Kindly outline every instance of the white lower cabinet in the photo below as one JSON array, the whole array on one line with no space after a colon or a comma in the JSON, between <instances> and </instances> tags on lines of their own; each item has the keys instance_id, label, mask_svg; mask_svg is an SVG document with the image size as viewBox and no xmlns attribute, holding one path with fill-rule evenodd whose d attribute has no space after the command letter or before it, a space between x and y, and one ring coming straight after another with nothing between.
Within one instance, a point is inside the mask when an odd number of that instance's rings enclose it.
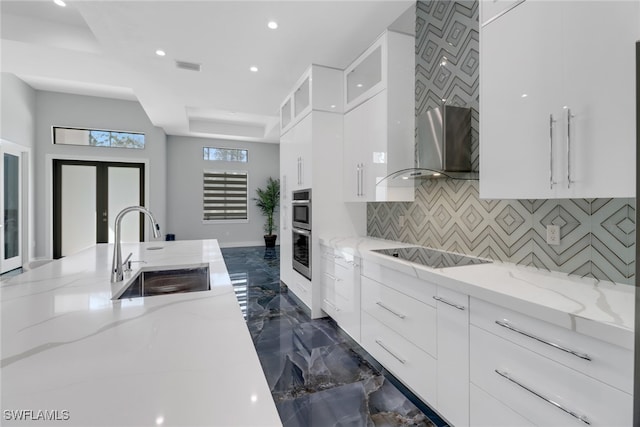
<instances>
[{"instance_id":1,"label":"white lower cabinet","mask_svg":"<svg viewBox=\"0 0 640 427\"><path fill-rule=\"evenodd\" d=\"M615 427L632 425L633 351L613 345L478 299L472 298L470 321L470 379L473 384L534 425L545 426L582 426L586 425ZM482 410L472 404L471 425L481 425L487 421Z\"/></svg>"},{"instance_id":2,"label":"white lower cabinet","mask_svg":"<svg viewBox=\"0 0 640 427\"><path fill-rule=\"evenodd\" d=\"M436 398L436 359L425 352L414 344L384 324L378 319L363 310L362 315L362 347L368 352L380 363L422 399L427 402L434 402Z\"/></svg>"},{"instance_id":3,"label":"white lower cabinet","mask_svg":"<svg viewBox=\"0 0 640 427\"><path fill-rule=\"evenodd\" d=\"M567 367L580 372L628 393L633 393L633 360L634 354L632 350L613 345L547 322L474 298L472 300L471 323L491 333L528 349L540 355L553 360Z\"/></svg>"},{"instance_id":4,"label":"white lower cabinet","mask_svg":"<svg viewBox=\"0 0 640 427\"><path fill-rule=\"evenodd\" d=\"M594 426L620 427L632 425L632 396L601 382L499 337L471 324L470 331L471 360L470 367L471 382L498 399L511 409L536 425L545 426L583 426L587 424Z\"/></svg>"},{"instance_id":5,"label":"white lower cabinet","mask_svg":"<svg viewBox=\"0 0 640 427\"><path fill-rule=\"evenodd\" d=\"M402 293L390 287L377 282L367 277L362 277L362 309L394 331L433 357L436 357L436 308L423 302Z\"/></svg>"},{"instance_id":6,"label":"white lower cabinet","mask_svg":"<svg viewBox=\"0 0 640 427\"><path fill-rule=\"evenodd\" d=\"M439 285L437 292L437 410L450 422L457 427L469 426L469 296L440 286Z\"/></svg>"},{"instance_id":7,"label":"white lower cabinet","mask_svg":"<svg viewBox=\"0 0 640 427\"><path fill-rule=\"evenodd\" d=\"M358 290L361 295L361 334L359 342L365 350L418 396L454 426L485 426L498 427L541 426L576 427L585 425L613 427L632 426L633 393L633 344L622 347L581 334L569 329L470 296L439 283L437 277L427 281L364 258ZM323 264L327 276L324 309L340 323L340 293L338 285L343 267L335 261L336 253L329 250Z\"/></svg>"},{"instance_id":8,"label":"white lower cabinet","mask_svg":"<svg viewBox=\"0 0 640 427\"><path fill-rule=\"evenodd\" d=\"M322 300L321 307L324 312L335 320L337 324L355 340L360 341L361 318L360 274L360 262L358 258L346 253L321 245L321 262L320 281L322 289Z\"/></svg>"}]
</instances>

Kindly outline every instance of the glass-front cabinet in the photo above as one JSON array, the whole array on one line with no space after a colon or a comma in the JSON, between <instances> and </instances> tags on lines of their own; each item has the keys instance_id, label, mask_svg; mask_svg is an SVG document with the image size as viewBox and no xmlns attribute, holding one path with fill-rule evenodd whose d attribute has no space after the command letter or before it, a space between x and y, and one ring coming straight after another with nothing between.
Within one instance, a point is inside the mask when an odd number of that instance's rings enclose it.
<instances>
[{"instance_id":1,"label":"glass-front cabinet","mask_svg":"<svg viewBox=\"0 0 640 427\"><path fill-rule=\"evenodd\" d=\"M342 71L333 68L315 65L311 65L296 83L293 90L285 99L281 106L280 112L281 122L281 135L283 135L298 123L313 110L337 113L343 113Z\"/></svg>"}]
</instances>

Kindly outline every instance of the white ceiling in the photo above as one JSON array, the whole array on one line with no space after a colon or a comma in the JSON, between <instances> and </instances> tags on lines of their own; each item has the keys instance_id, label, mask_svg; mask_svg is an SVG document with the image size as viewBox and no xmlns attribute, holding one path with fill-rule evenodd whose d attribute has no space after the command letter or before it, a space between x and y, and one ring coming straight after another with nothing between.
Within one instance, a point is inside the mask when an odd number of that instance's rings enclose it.
<instances>
[{"instance_id":1,"label":"white ceiling","mask_svg":"<svg viewBox=\"0 0 640 427\"><path fill-rule=\"evenodd\" d=\"M139 101L152 122L170 134L272 142L279 139L278 118L280 104L309 64L313 63L344 69L387 27L414 34L414 1L399 0L385 1L360 0L324 1L219 1L215 0L185 1L142 0L138 1L67 1L67 7L56 6L51 0L2 1L0 5L2 46L1 71L14 74L36 89L106 97ZM200 73L176 68L175 60L202 64ZM270 19L279 23L277 31L266 28ZM156 48L166 50L166 57L155 56ZM248 70L253 64L260 69L256 74Z\"/></svg>"}]
</instances>

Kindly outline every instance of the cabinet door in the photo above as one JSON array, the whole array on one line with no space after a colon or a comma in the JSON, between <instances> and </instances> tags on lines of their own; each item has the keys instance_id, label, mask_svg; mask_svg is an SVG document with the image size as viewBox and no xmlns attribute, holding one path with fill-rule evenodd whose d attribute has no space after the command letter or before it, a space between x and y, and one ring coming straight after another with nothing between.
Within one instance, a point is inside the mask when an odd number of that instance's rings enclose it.
<instances>
[{"instance_id":1,"label":"cabinet door","mask_svg":"<svg viewBox=\"0 0 640 427\"><path fill-rule=\"evenodd\" d=\"M460 427L469 426L469 296L447 289L439 287L437 298L437 359L438 363L437 376L437 410L454 425Z\"/></svg>"},{"instance_id":2,"label":"cabinet door","mask_svg":"<svg viewBox=\"0 0 640 427\"><path fill-rule=\"evenodd\" d=\"M345 148L344 152L345 164L345 193L346 201L386 201L387 193L385 187L377 187L376 183L387 175L387 158L388 154L387 141L387 95L385 90L374 96L345 115Z\"/></svg>"},{"instance_id":3,"label":"cabinet door","mask_svg":"<svg viewBox=\"0 0 640 427\"><path fill-rule=\"evenodd\" d=\"M359 107L345 114L344 119L344 141L343 152L344 158L343 169L343 195L344 201L351 202L362 201L361 192L361 166L364 158L361 148L364 144L364 140L365 136L364 131L366 125L364 113Z\"/></svg>"},{"instance_id":4,"label":"cabinet door","mask_svg":"<svg viewBox=\"0 0 640 427\"><path fill-rule=\"evenodd\" d=\"M320 248L321 261L319 278L320 276L321 292L322 300L321 307L330 317L337 321L338 321L338 311L339 309L336 302L335 287L336 282L334 257L333 254L333 250L321 245Z\"/></svg>"},{"instance_id":5,"label":"cabinet door","mask_svg":"<svg viewBox=\"0 0 640 427\"><path fill-rule=\"evenodd\" d=\"M335 267L335 297L341 313L339 323L340 327L352 337L355 341L360 342L360 330L361 290L359 260L352 258L348 261L342 256L336 260Z\"/></svg>"},{"instance_id":6,"label":"cabinet door","mask_svg":"<svg viewBox=\"0 0 640 427\"><path fill-rule=\"evenodd\" d=\"M281 136L288 131L292 124L293 118L293 102L291 97L288 97L283 103L280 108L280 130Z\"/></svg>"},{"instance_id":7,"label":"cabinet door","mask_svg":"<svg viewBox=\"0 0 640 427\"><path fill-rule=\"evenodd\" d=\"M563 2L563 45L565 93L563 104L572 115L571 121L563 124L571 134L570 145L564 153L562 162L567 164L567 178L562 177L562 188L568 198L612 197L635 197L635 95L635 43L640 37L640 1L586 1L582 2ZM569 172L573 183L568 182Z\"/></svg>"},{"instance_id":8,"label":"cabinet door","mask_svg":"<svg viewBox=\"0 0 640 427\"><path fill-rule=\"evenodd\" d=\"M281 137L280 148L280 169L281 191L281 201L280 224L279 236L280 244L280 279L287 285L291 283L293 275L292 262L292 246L291 223L291 201L292 183L295 183L297 171L295 165L295 153L291 138L293 134L290 130Z\"/></svg>"},{"instance_id":9,"label":"cabinet door","mask_svg":"<svg viewBox=\"0 0 640 427\"><path fill-rule=\"evenodd\" d=\"M345 78L344 83L345 93L345 110L348 111L354 108L375 94L386 88L388 52L388 42L387 44L388 33L385 33L344 71Z\"/></svg>"},{"instance_id":10,"label":"cabinet door","mask_svg":"<svg viewBox=\"0 0 640 427\"><path fill-rule=\"evenodd\" d=\"M480 197L485 198L552 198L559 184L551 185L552 171L554 180L559 180L559 159L552 149L558 151L560 142L562 105L559 99L562 87L561 13L557 2L537 1L526 1L483 28L481 34L480 151Z\"/></svg>"},{"instance_id":11,"label":"cabinet door","mask_svg":"<svg viewBox=\"0 0 640 427\"><path fill-rule=\"evenodd\" d=\"M296 176L295 189L311 188L312 184L312 116L308 115L291 129L294 133L293 142L295 154L296 170Z\"/></svg>"}]
</instances>

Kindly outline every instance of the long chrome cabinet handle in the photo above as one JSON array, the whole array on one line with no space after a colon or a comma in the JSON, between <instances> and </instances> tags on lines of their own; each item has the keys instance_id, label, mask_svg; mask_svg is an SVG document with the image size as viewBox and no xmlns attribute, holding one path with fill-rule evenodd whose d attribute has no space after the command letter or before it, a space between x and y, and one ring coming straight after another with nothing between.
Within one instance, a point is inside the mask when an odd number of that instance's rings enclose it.
<instances>
[{"instance_id":1,"label":"long chrome cabinet handle","mask_svg":"<svg viewBox=\"0 0 640 427\"><path fill-rule=\"evenodd\" d=\"M560 404L552 400L538 392L516 380L509 375L505 372L495 369L495 372L499 375L529 392L533 394L537 397L541 399L581 421L587 425L591 425L590 421L586 416L578 414L564 407Z\"/></svg>"},{"instance_id":2,"label":"long chrome cabinet handle","mask_svg":"<svg viewBox=\"0 0 640 427\"><path fill-rule=\"evenodd\" d=\"M395 358L402 364L406 364L406 359L403 358L398 355L393 351L391 350L385 345L383 343L380 339L376 339L375 342L386 351Z\"/></svg>"},{"instance_id":3,"label":"long chrome cabinet handle","mask_svg":"<svg viewBox=\"0 0 640 427\"><path fill-rule=\"evenodd\" d=\"M572 140L571 131L571 119L575 116L572 116L570 107L567 111L567 188L570 188L573 182L571 179L571 138Z\"/></svg>"},{"instance_id":4,"label":"long chrome cabinet handle","mask_svg":"<svg viewBox=\"0 0 640 427\"><path fill-rule=\"evenodd\" d=\"M362 190L361 192L362 182L362 165L358 163L358 167L357 172L358 170L357 183L358 187L357 194L358 197L362 196Z\"/></svg>"},{"instance_id":5,"label":"long chrome cabinet handle","mask_svg":"<svg viewBox=\"0 0 640 427\"><path fill-rule=\"evenodd\" d=\"M436 296L432 296L433 299L448 305L460 310L464 310L467 308L466 307L451 302L441 297Z\"/></svg>"},{"instance_id":6,"label":"long chrome cabinet handle","mask_svg":"<svg viewBox=\"0 0 640 427\"><path fill-rule=\"evenodd\" d=\"M391 313L397 317L401 319L405 319L406 317L406 315L399 313L396 311L384 305L382 302L379 301L375 303L377 305Z\"/></svg>"},{"instance_id":7,"label":"long chrome cabinet handle","mask_svg":"<svg viewBox=\"0 0 640 427\"><path fill-rule=\"evenodd\" d=\"M363 163L361 163L360 176L361 176L360 181L360 188L361 186L360 192L360 196L363 197L365 196L364 189L364 179L365 179L364 175L365 169L365 164Z\"/></svg>"},{"instance_id":8,"label":"long chrome cabinet handle","mask_svg":"<svg viewBox=\"0 0 640 427\"><path fill-rule=\"evenodd\" d=\"M553 185L555 184L553 174L553 127L556 122L557 121L553 118L553 114L550 114L549 119L549 132L550 154L549 174L550 178L550 189L553 189Z\"/></svg>"},{"instance_id":9,"label":"long chrome cabinet handle","mask_svg":"<svg viewBox=\"0 0 640 427\"><path fill-rule=\"evenodd\" d=\"M286 200L287 200L287 175L283 175L282 180L283 199Z\"/></svg>"},{"instance_id":10,"label":"long chrome cabinet handle","mask_svg":"<svg viewBox=\"0 0 640 427\"><path fill-rule=\"evenodd\" d=\"M302 156L300 159L300 184L303 185L304 185L304 159Z\"/></svg>"},{"instance_id":11,"label":"long chrome cabinet handle","mask_svg":"<svg viewBox=\"0 0 640 427\"><path fill-rule=\"evenodd\" d=\"M358 163L356 166L356 197L359 197L360 195L360 166Z\"/></svg>"},{"instance_id":12,"label":"long chrome cabinet handle","mask_svg":"<svg viewBox=\"0 0 640 427\"><path fill-rule=\"evenodd\" d=\"M559 345L517 328L509 324L508 322L496 320L495 323L502 327L506 328L512 331L533 339L557 349L573 355L584 360L590 361L592 360L590 356L584 353L577 352Z\"/></svg>"}]
</instances>

